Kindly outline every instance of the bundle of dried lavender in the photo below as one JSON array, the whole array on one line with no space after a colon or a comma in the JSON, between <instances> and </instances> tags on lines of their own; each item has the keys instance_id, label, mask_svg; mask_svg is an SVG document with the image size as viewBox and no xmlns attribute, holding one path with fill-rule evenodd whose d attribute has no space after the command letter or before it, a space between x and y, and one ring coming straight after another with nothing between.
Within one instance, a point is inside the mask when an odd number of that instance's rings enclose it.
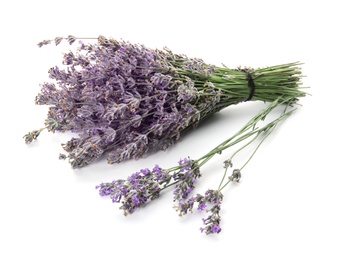
<instances>
[{"instance_id":1,"label":"bundle of dried lavender","mask_svg":"<svg viewBox=\"0 0 341 260\"><path fill-rule=\"evenodd\" d=\"M281 114L275 119L263 126L259 126L260 121L262 120L278 106L286 103L290 103L290 99L281 101L278 99L273 102L255 116L233 136L229 138L201 157L193 160L188 157L180 160L176 166L166 169L162 168L157 164L151 169L143 169L131 175L125 180L116 180L96 186L101 196L109 196L114 203L122 203L121 208L125 215L134 213L136 209L143 207L145 204L159 197L162 191L173 187L173 200L177 203L174 207L180 216L186 215L195 208L200 211L206 210L209 214L207 217L202 219L204 226L199 229L206 234L218 233L222 232L221 223L220 209L223 198L222 190L231 182L239 182L241 175L241 171L247 164L262 143L280 122L292 114L296 109L295 107L288 111L286 106ZM195 187L195 183L201 176L200 168L209 161L212 157L233 146L243 141L247 141L244 145L235 151L229 159L224 162L224 166L225 170L221 181L217 189L208 189L203 195L198 193L195 195L190 196ZM242 167L234 169L226 181L227 170L233 167L232 160L236 154L246 147L254 143L257 139L261 139L249 158Z\"/></svg>"},{"instance_id":2,"label":"bundle of dried lavender","mask_svg":"<svg viewBox=\"0 0 341 260\"><path fill-rule=\"evenodd\" d=\"M305 95L299 88L300 74L299 62L257 69L245 68L232 69L210 65L199 59L194 59L172 53L169 49L158 50L150 49L142 45L109 39L99 36L96 44L86 44L82 42L75 53L71 52L64 54L63 62L65 69L54 67L49 70L49 76L54 82L45 82L36 98L36 105L50 105L44 128L30 132L24 136L26 143L32 143L45 128L51 132L71 131L79 135L62 145L68 155L61 154L59 158L68 160L73 168L81 168L107 153L108 163L115 163L132 158L136 159L147 154L149 151L166 149L177 141L184 129L194 127L204 118L228 106L251 100L270 102L277 100L294 102ZM64 38L71 44L78 38L70 36L66 38L57 37L54 41L57 46ZM47 40L37 44L41 47L52 42Z\"/></svg>"}]
</instances>

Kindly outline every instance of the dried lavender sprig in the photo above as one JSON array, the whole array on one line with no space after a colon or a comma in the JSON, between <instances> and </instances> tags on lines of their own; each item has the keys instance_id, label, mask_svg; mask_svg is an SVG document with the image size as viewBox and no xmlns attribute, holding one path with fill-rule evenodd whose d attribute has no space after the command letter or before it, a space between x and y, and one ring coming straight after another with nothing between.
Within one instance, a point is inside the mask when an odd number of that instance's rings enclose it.
<instances>
[{"instance_id":1,"label":"dried lavender sprig","mask_svg":"<svg viewBox=\"0 0 341 260\"><path fill-rule=\"evenodd\" d=\"M80 136L62 145L68 155L60 157L67 159L73 168L81 168L107 153L109 163L114 163L133 158L137 159L152 151L164 150L179 140L182 132L189 127L194 127L205 118L228 106L245 101L250 94L248 83L251 76L257 88L251 100L272 101L279 97L294 102L306 94L299 89L300 71L298 62L260 69L240 68L235 69L221 68L204 63L201 59L190 59L182 55L173 54L169 49L154 50L138 45L99 36L97 44L81 44L76 53L71 52L64 55L63 63L68 66L66 71L55 67L49 70L50 77L56 81L58 85L45 82L36 99L37 104L50 106L45 125L50 132L70 130ZM66 38L71 44L79 37L69 36L67 38L58 37L55 39L56 45Z\"/></svg>"},{"instance_id":2,"label":"dried lavender sprig","mask_svg":"<svg viewBox=\"0 0 341 260\"><path fill-rule=\"evenodd\" d=\"M171 180L171 175L166 171L162 169L156 164L152 170L146 169L142 169L128 177L127 180L116 180L110 183L103 183L95 187L100 189L99 190L101 196L110 196L113 202L122 202L122 206L119 208L124 211L124 215L132 214L136 209L144 206L148 200L152 200L158 197L162 188L168 184Z\"/></svg>"},{"instance_id":3,"label":"dried lavender sprig","mask_svg":"<svg viewBox=\"0 0 341 260\"><path fill-rule=\"evenodd\" d=\"M24 138L26 144L30 144L32 141L37 139L37 138L40 134L45 128L40 128L42 129L32 131L22 137Z\"/></svg>"},{"instance_id":4,"label":"dried lavender sprig","mask_svg":"<svg viewBox=\"0 0 341 260\"><path fill-rule=\"evenodd\" d=\"M67 36L69 37L56 37L52 40L42 40L44 41L37 43L38 47L43 47L41 46L52 44L50 43L54 42L56 46L60 44L63 40L67 40L67 42L71 45L77 40L75 39L90 40L94 40L99 38L87 37L76 37L72 35Z\"/></svg>"},{"instance_id":5,"label":"dried lavender sprig","mask_svg":"<svg viewBox=\"0 0 341 260\"><path fill-rule=\"evenodd\" d=\"M258 145L250 157L251 158L265 139L282 120L292 114L295 110L295 107L289 111L285 111L277 118L262 127L257 127L258 122L263 119L280 104L291 103L287 100L280 101L279 98L255 116L243 127L234 135L220 144L200 158L196 160L190 160L189 158L181 159L177 166L166 169L162 169L158 165L152 170L142 170L149 173L152 172L151 176L161 172L167 181L160 185L159 181L150 177L145 178L149 180L148 185L144 185L146 180L138 182L143 186L135 188L136 184L122 180L116 180L110 183L103 183L95 187L99 189L100 196L110 196L114 202L122 202L121 209L124 210L125 215L133 213L138 208L143 206L149 201L158 197L161 191L169 188L175 185L174 194L174 200L179 203L175 207L181 216L193 211L194 204L198 204L197 209L201 211L207 208L209 203L214 205L205 211L211 213L208 217L203 219L204 226L199 230L207 234L218 233L222 230L220 225L221 219L219 214L220 210L220 205L223 199L222 190L228 184L233 181L240 182L241 174L239 169L234 169L226 184L222 185L226 175L228 168L232 167L231 159L225 161L225 171L222 181L217 190L209 190L203 195L198 194L189 198L188 197L193 190L196 179L201 177L200 168L210 160L215 155L219 154L224 150L249 138L254 136L259 137L260 133L266 133L266 135ZM242 149L254 142L254 138L240 149ZM139 203L132 201L132 196L136 196ZM126 182L126 186L121 186L117 188L117 183L121 184ZM132 176L128 177L128 181L137 174L133 174ZM117 194L120 194L119 199L117 199ZM241 151L238 148L237 152ZM122 200L122 193L124 198Z\"/></svg>"}]
</instances>

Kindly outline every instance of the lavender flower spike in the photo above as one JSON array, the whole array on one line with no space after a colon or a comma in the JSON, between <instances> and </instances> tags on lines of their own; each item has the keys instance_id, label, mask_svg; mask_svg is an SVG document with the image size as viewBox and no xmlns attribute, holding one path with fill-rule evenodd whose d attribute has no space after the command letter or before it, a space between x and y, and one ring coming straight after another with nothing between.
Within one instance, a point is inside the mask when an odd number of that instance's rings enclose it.
<instances>
[{"instance_id":1,"label":"lavender flower spike","mask_svg":"<svg viewBox=\"0 0 341 260\"><path fill-rule=\"evenodd\" d=\"M212 213L206 218L202 219L205 226L200 228L201 232L205 232L206 234L217 233L221 232L220 221L221 223L221 218L219 214L220 210L220 205L223 199L223 196L220 190L212 190L210 189L205 192L205 195L201 195L199 194L186 200L180 200L177 206L173 207L179 212L179 216L185 215L189 212L193 212L194 205L197 204L197 211L201 211L206 208L210 204L214 205L210 208L205 211Z\"/></svg>"},{"instance_id":2,"label":"lavender flower spike","mask_svg":"<svg viewBox=\"0 0 341 260\"><path fill-rule=\"evenodd\" d=\"M166 171L161 168L157 164L152 170L148 169L142 169L138 172L131 175L125 180L116 180L110 183L103 183L95 187L98 189L101 196L109 196L114 203L121 202L122 204L120 208L124 211L124 215L128 215L133 213L137 208L141 208L149 201L158 198L163 187L165 187L171 180L171 175Z\"/></svg>"},{"instance_id":3,"label":"lavender flower spike","mask_svg":"<svg viewBox=\"0 0 341 260\"><path fill-rule=\"evenodd\" d=\"M183 158L185 159L180 159L179 164L179 166L180 170L173 175L173 179L178 183L175 185L175 189L173 193L174 195L174 201L178 200L179 201L187 198L188 196L194 188L194 183L195 183L197 179L201 177L201 174L198 165L193 161L195 160L191 160L188 158Z\"/></svg>"}]
</instances>

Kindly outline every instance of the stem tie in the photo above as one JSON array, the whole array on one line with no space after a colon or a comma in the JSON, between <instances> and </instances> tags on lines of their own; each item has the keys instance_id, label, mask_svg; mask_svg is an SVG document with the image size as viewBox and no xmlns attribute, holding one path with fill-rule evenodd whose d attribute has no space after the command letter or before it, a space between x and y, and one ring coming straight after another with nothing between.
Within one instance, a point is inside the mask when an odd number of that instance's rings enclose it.
<instances>
[{"instance_id":1,"label":"stem tie","mask_svg":"<svg viewBox=\"0 0 341 260\"><path fill-rule=\"evenodd\" d=\"M255 91L256 86L255 85L254 81L249 71L248 71L244 69L240 70L245 73L247 78L248 84L249 89L250 87L250 92L248 98L244 101L249 101L253 98Z\"/></svg>"}]
</instances>

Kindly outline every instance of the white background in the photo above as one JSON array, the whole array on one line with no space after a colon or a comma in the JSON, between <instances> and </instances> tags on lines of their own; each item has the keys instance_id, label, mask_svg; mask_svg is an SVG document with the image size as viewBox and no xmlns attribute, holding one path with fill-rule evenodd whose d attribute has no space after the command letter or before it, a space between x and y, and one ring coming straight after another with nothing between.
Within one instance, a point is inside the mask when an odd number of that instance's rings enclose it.
<instances>
[{"instance_id":1,"label":"white background","mask_svg":"<svg viewBox=\"0 0 341 260\"><path fill-rule=\"evenodd\" d=\"M0 259L114 259L118 257L128 259L158 259L166 257L170 259L276 259L341 259L341 221L340 200L341 196L340 141L339 128L341 88L340 73L340 10L336 1L327 0L321 1L215 1L127 1L70 1L2 1L0 5L1 39L1 104L0 245ZM101 198L94 187L99 183L126 177L133 172L157 163L166 168L175 165L180 157L196 158L231 135L263 105L259 103L242 104L222 111L185 137L173 148L138 161L131 161L117 165L109 165L103 160L77 171L71 169L67 162L58 160L58 154L63 151L60 145L71 137L66 134L42 133L38 141L27 147L21 137L29 131L43 126L47 108L34 105L34 99L39 90L39 84L48 79L47 70L61 63L61 53L71 48L65 43L56 47L52 45L39 49L36 44L40 41L70 34L83 37L95 37L101 35L143 44L152 48L168 47L176 53L184 53L191 57L200 57L209 63L231 67L243 66L260 67L296 61L304 62L302 69L305 76L302 81L312 95L301 100L302 107L279 127L260 149L244 170L241 182L226 189L222 206L222 231L219 235L207 236L199 231L204 214L197 213L180 218L173 208L172 191L168 192L144 208L127 217L109 199ZM197 192L217 187L222 173L222 162L231 154L232 150L214 159L202 169L204 176L197 184ZM244 162L246 157L238 157L234 165Z\"/></svg>"}]
</instances>

